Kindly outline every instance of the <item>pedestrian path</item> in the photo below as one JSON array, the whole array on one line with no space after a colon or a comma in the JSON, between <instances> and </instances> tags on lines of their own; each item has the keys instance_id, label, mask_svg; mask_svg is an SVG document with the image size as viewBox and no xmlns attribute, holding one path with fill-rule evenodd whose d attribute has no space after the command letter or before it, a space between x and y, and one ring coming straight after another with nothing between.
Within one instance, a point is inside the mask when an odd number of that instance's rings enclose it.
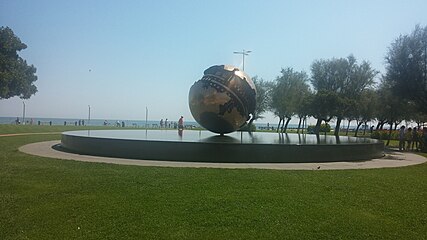
<instances>
[{"instance_id":1,"label":"pedestrian path","mask_svg":"<svg viewBox=\"0 0 427 240\"><path fill-rule=\"evenodd\" d=\"M61 132L42 132L38 133L18 133L4 134L0 134L0 137L9 137L16 136L33 135L39 135L56 134L61 134Z\"/></svg>"},{"instance_id":2,"label":"pedestrian path","mask_svg":"<svg viewBox=\"0 0 427 240\"><path fill-rule=\"evenodd\" d=\"M104 157L84 155L71 153L55 150L54 146L60 144L60 140L40 142L24 145L19 148L20 151L28 154L64 160L104 163L126 165L146 166L167 167L180 167L203 168L216 168L239 169L265 169L288 170L332 170L355 169L365 169L384 168L401 167L425 163L427 158L416 154L404 152L391 151L387 151L383 158L354 162L339 162L317 163L222 163L188 162L165 161L153 160L141 160L118 158Z\"/></svg>"}]
</instances>

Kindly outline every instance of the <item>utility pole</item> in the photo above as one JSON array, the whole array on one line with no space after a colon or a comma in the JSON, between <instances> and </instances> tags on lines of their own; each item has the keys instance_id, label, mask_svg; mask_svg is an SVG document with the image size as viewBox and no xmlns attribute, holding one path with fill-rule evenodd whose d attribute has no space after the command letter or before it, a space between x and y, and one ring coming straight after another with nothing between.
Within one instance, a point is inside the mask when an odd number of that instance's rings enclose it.
<instances>
[{"instance_id":1,"label":"utility pole","mask_svg":"<svg viewBox=\"0 0 427 240\"><path fill-rule=\"evenodd\" d=\"M91 108L89 104L88 106L88 125L90 125L91 113Z\"/></svg>"},{"instance_id":2,"label":"utility pole","mask_svg":"<svg viewBox=\"0 0 427 240\"><path fill-rule=\"evenodd\" d=\"M148 129L148 107L146 107L146 112L145 116L146 114L145 124L145 128Z\"/></svg>"},{"instance_id":3,"label":"utility pole","mask_svg":"<svg viewBox=\"0 0 427 240\"><path fill-rule=\"evenodd\" d=\"M243 64L242 69L244 72L245 68L245 56L250 55L248 54L252 52L253 51L244 50L244 49L240 52L238 52L236 51L232 53L237 54L241 54L243 59Z\"/></svg>"},{"instance_id":4,"label":"utility pole","mask_svg":"<svg viewBox=\"0 0 427 240\"><path fill-rule=\"evenodd\" d=\"M25 118L26 106L24 100L23 103L23 115L22 124L25 125Z\"/></svg>"}]
</instances>

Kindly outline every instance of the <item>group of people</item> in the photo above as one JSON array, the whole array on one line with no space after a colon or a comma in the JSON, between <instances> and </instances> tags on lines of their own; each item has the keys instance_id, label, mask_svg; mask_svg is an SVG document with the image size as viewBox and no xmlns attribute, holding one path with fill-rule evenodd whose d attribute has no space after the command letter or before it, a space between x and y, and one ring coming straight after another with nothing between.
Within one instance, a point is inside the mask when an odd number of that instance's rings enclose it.
<instances>
[{"instance_id":1,"label":"group of people","mask_svg":"<svg viewBox=\"0 0 427 240\"><path fill-rule=\"evenodd\" d=\"M162 118L160 121L160 128L169 128L171 127L171 123L167 121L169 120L166 118L164 122Z\"/></svg>"},{"instance_id":2,"label":"group of people","mask_svg":"<svg viewBox=\"0 0 427 240\"><path fill-rule=\"evenodd\" d=\"M30 120L26 120L24 123L24 119L22 123L22 124L26 124L26 125L30 124L28 125L33 125L33 119L31 118ZM16 126L17 125L21 124L21 122L18 116L15 121Z\"/></svg>"},{"instance_id":3,"label":"group of people","mask_svg":"<svg viewBox=\"0 0 427 240\"><path fill-rule=\"evenodd\" d=\"M427 147L426 145L427 143L427 127L423 127L422 133L419 128L415 127L414 128L408 127L407 130L405 126L401 126L400 130L399 131L399 151L417 151L421 150L425 151Z\"/></svg>"},{"instance_id":4,"label":"group of people","mask_svg":"<svg viewBox=\"0 0 427 240\"><path fill-rule=\"evenodd\" d=\"M20 117L17 117L14 122L17 125L23 124L28 125L33 125L34 122L32 117L30 120L26 120L21 122L19 118ZM52 125L52 121L44 122L43 122L39 120L37 121L37 125L42 125L47 124L51 126Z\"/></svg>"},{"instance_id":5,"label":"group of people","mask_svg":"<svg viewBox=\"0 0 427 240\"><path fill-rule=\"evenodd\" d=\"M177 128L181 130L184 129L184 118L182 115L178 121L179 122L168 122L168 121L167 117L164 122L162 118L160 121L160 128L171 128L172 124L174 129L175 128L176 129Z\"/></svg>"},{"instance_id":6,"label":"group of people","mask_svg":"<svg viewBox=\"0 0 427 240\"><path fill-rule=\"evenodd\" d=\"M70 125L81 126L85 126L85 121L83 120L80 120L76 121L64 121L64 125L63 123L64 126ZM50 120L50 125L52 125L52 123ZM39 126L40 124L40 120L38 124Z\"/></svg>"}]
</instances>

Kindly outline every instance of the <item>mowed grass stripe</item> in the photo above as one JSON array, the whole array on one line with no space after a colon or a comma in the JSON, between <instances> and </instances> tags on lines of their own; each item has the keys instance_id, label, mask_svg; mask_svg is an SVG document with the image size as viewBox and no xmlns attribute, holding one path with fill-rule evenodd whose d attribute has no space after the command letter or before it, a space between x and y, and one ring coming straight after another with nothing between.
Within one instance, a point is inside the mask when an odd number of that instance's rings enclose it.
<instances>
[{"instance_id":1,"label":"mowed grass stripe","mask_svg":"<svg viewBox=\"0 0 427 240\"><path fill-rule=\"evenodd\" d=\"M426 184L427 164L401 168L364 170L314 171L240 170L142 167L57 160L27 155L18 151L17 147L33 142L60 139L60 134L7 137L0 140L0 239L7 239L182 239L418 239L425 239L427 219Z\"/></svg>"}]
</instances>

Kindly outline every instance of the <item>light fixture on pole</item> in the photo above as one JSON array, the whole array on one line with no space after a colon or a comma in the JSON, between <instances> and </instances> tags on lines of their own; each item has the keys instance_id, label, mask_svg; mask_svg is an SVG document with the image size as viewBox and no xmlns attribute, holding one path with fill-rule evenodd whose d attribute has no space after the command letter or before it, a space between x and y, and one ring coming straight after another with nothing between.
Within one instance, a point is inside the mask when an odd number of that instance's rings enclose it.
<instances>
[{"instance_id":1,"label":"light fixture on pole","mask_svg":"<svg viewBox=\"0 0 427 240\"><path fill-rule=\"evenodd\" d=\"M245 56L249 55L249 53L253 52L250 50L244 50L244 49L240 52L238 52L236 51L232 53L237 54L241 54L243 59L243 63L242 68L243 72L245 69Z\"/></svg>"},{"instance_id":2,"label":"light fixture on pole","mask_svg":"<svg viewBox=\"0 0 427 240\"><path fill-rule=\"evenodd\" d=\"M91 108L89 104L88 106L88 125L90 125L91 113Z\"/></svg>"},{"instance_id":3,"label":"light fixture on pole","mask_svg":"<svg viewBox=\"0 0 427 240\"><path fill-rule=\"evenodd\" d=\"M23 103L23 115L22 124L25 125L25 118L26 106L24 100Z\"/></svg>"},{"instance_id":4,"label":"light fixture on pole","mask_svg":"<svg viewBox=\"0 0 427 240\"><path fill-rule=\"evenodd\" d=\"M145 128L148 129L148 107L146 107L146 111L145 118L146 116L145 123Z\"/></svg>"}]
</instances>

